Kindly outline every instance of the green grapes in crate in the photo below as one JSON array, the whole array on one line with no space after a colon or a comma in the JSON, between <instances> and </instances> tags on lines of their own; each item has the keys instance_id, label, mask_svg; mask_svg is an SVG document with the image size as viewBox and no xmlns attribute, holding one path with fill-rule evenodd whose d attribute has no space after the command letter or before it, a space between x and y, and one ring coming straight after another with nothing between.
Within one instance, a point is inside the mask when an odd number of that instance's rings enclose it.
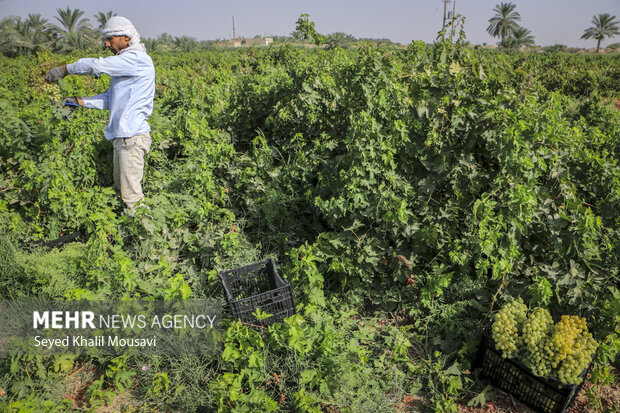
<instances>
[{"instance_id":1,"label":"green grapes in crate","mask_svg":"<svg viewBox=\"0 0 620 413\"><path fill-rule=\"evenodd\" d=\"M563 315L561 320L555 325L554 332L552 336L545 346L545 350L551 358L551 364L553 369L557 369L553 375L563 382L569 384L579 384L582 380L579 376L583 370L588 366L589 362L597 347L596 343L592 336L587 329L587 324L585 318Z\"/></svg>"},{"instance_id":2,"label":"green grapes in crate","mask_svg":"<svg viewBox=\"0 0 620 413\"><path fill-rule=\"evenodd\" d=\"M553 320L548 310L539 307L534 309L527 317L523 324L522 333L522 341L524 345L524 354L523 361L536 375L543 376L548 376L551 372L550 363L550 359L545 351L545 346L553 330Z\"/></svg>"},{"instance_id":3,"label":"green grapes in crate","mask_svg":"<svg viewBox=\"0 0 620 413\"><path fill-rule=\"evenodd\" d=\"M580 319L576 316L570 316L563 315L562 318L555 326L554 332L551 338L547 343L544 349L551 358L553 368L557 368L560 362L564 360L571 353L574 342L579 336L583 330L587 329L585 319Z\"/></svg>"},{"instance_id":4,"label":"green grapes in crate","mask_svg":"<svg viewBox=\"0 0 620 413\"><path fill-rule=\"evenodd\" d=\"M520 338L519 329L526 317L527 311L527 307L521 298L506 304L495 316L495 321L492 328L492 335L498 350L502 351L502 358L511 358L517 355Z\"/></svg>"},{"instance_id":5,"label":"green grapes in crate","mask_svg":"<svg viewBox=\"0 0 620 413\"><path fill-rule=\"evenodd\" d=\"M575 341L572 351L561 364L557 372L557 376L560 381L570 384L580 384L583 380L579 376L583 370L587 367L597 347L597 343L589 332L585 331Z\"/></svg>"},{"instance_id":6,"label":"green grapes in crate","mask_svg":"<svg viewBox=\"0 0 620 413\"><path fill-rule=\"evenodd\" d=\"M536 308L530 311L520 298L504 305L495 316L495 320L492 326L492 336L497 350L501 352L503 358L514 358L523 362L535 375L548 378L553 377L565 384L580 384L583 379L579 376L588 366L597 347L597 343L588 331L585 318L574 316L563 315L560 321L554 325L552 318L548 310L541 308Z\"/></svg>"}]
</instances>

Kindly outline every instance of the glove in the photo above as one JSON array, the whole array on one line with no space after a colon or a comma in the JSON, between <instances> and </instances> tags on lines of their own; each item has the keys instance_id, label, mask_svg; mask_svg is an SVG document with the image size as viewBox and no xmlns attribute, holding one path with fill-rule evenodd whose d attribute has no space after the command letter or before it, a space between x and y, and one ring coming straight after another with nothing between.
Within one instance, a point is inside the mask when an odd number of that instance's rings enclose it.
<instances>
[{"instance_id":1,"label":"glove","mask_svg":"<svg viewBox=\"0 0 620 413\"><path fill-rule=\"evenodd\" d=\"M62 68L63 67L56 67L51 69L45 77L45 81L50 82L56 82L66 76Z\"/></svg>"},{"instance_id":2,"label":"glove","mask_svg":"<svg viewBox=\"0 0 620 413\"><path fill-rule=\"evenodd\" d=\"M76 97L67 97L62 100L62 105L63 107L66 106L72 107L79 106L78 98Z\"/></svg>"}]
</instances>

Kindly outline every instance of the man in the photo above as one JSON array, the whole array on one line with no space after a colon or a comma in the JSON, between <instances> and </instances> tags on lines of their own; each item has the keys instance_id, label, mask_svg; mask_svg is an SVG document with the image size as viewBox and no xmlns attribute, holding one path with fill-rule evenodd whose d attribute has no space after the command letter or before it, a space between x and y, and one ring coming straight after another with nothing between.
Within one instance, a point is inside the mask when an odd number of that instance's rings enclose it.
<instances>
[{"instance_id":1,"label":"man","mask_svg":"<svg viewBox=\"0 0 620 413\"><path fill-rule=\"evenodd\" d=\"M73 97L64 99L63 102L89 108L109 110L111 119L105 129L105 137L113 142L114 184L120 190L122 198L130 210L140 204L144 197L141 185L144 167L144 157L149 151L151 143L150 127L146 120L152 113L155 88L155 72L152 60L147 54L144 45L140 43L140 36L131 22L124 17L114 16L107 21L101 31L105 39L105 46L115 55L107 58L83 58L71 64L51 69L44 79L53 83L68 75L87 75L98 76L104 73L111 76L110 87L105 93L90 97Z\"/></svg>"}]
</instances>

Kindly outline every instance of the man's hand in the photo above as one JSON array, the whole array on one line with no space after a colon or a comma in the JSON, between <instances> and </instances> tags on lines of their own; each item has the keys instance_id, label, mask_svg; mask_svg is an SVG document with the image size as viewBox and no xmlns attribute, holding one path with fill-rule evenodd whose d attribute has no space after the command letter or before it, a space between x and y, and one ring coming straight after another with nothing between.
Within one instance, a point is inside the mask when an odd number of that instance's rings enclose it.
<instances>
[{"instance_id":1,"label":"man's hand","mask_svg":"<svg viewBox=\"0 0 620 413\"><path fill-rule=\"evenodd\" d=\"M45 77L45 81L50 82L57 82L68 74L64 66L60 66L62 67L56 67L51 69Z\"/></svg>"},{"instance_id":2,"label":"man's hand","mask_svg":"<svg viewBox=\"0 0 620 413\"><path fill-rule=\"evenodd\" d=\"M71 106L80 105L79 98L77 97L66 97L68 98L64 98L62 102L62 106Z\"/></svg>"}]
</instances>

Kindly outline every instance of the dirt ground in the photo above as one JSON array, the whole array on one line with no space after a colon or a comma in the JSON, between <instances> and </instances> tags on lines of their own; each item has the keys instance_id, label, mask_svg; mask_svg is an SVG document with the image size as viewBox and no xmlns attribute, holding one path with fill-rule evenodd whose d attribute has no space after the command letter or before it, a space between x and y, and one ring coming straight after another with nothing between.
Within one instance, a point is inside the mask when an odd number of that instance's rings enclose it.
<instances>
[{"instance_id":1,"label":"dirt ground","mask_svg":"<svg viewBox=\"0 0 620 413\"><path fill-rule=\"evenodd\" d=\"M607 413L620 412L620 384L617 383L611 386L603 386L596 389L588 383L587 383L567 411L567 413ZM502 412L511 413L536 413L536 411L521 403L508 394L496 388L496 395L495 400L490 401L484 406L480 408L472 407L468 407L465 405L459 405L459 413L498 413ZM588 391L600 397L600 402L599 406L594 406L590 405L588 397Z\"/></svg>"}]
</instances>

